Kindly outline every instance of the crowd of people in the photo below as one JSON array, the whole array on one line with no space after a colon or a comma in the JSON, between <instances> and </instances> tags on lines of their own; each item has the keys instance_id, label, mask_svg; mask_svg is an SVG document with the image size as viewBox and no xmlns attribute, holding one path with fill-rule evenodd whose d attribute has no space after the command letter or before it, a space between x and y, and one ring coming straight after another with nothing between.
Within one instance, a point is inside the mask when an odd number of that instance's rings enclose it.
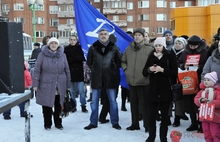
<instances>
[{"instance_id":1,"label":"crowd of people","mask_svg":"<svg viewBox=\"0 0 220 142\"><path fill-rule=\"evenodd\" d=\"M36 103L42 106L42 110L44 122L44 128L50 131L52 124L52 116L56 128L62 130L62 120L59 116L62 109L66 90L70 90L73 99L76 104L76 96L80 96L81 111L85 113L89 112L86 107L86 103L90 101L91 112L89 124L83 128L87 131L98 127L98 122L103 123L111 122L113 128L119 130L122 128L119 124L118 105L116 99L118 95L118 91L120 84L120 68L126 77L126 85L121 86L122 103L121 110L127 111L125 104L127 98L130 103L131 121L131 125L126 128L128 131L140 130L139 120L143 119L143 127L149 135L145 142L154 142L156 137L156 121L161 121L159 131L159 135L161 142L167 142L167 136L168 126L178 127L181 126L181 119L188 120L187 113L190 118L191 123L185 131L196 131L200 133L204 132L204 137L207 142L220 142L220 109L220 93L218 76L220 76L220 49L219 34L214 35L214 43L209 47L204 39L196 35L189 37L186 34L179 37L173 35L172 31L168 30L164 32L162 37L158 37L154 39L150 39L148 33L142 28L138 28L131 32L126 32L134 39L122 54L116 42L118 38L113 34L110 35L108 30L104 28L98 31L98 40L93 43L89 49L87 57L85 59L81 45L76 35L70 36L69 41L69 45L64 48L59 42L57 38L47 36L43 40L44 45L40 48L40 43L34 43L34 48L31 58L36 60L31 79L26 66L25 69L25 88L31 85L36 93ZM173 103L171 85L175 84L180 70L189 70L194 67L198 80L196 87L201 87L196 93L184 94L180 100ZM200 105L205 103L211 103L215 104L213 120L207 120L199 119L199 110ZM27 116L24 110L24 103L19 105L21 118ZM192 64L188 63L188 58L193 55L198 56ZM86 102L87 90L86 85L90 84L90 98ZM10 119L10 110L2 114L6 120ZM99 117L99 108L100 98L103 106ZM110 120L105 118L109 112ZM174 122L172 123L170 119L174 115ZM73 112L77 111L76 108Z\"/></svg>"}]
</instances>

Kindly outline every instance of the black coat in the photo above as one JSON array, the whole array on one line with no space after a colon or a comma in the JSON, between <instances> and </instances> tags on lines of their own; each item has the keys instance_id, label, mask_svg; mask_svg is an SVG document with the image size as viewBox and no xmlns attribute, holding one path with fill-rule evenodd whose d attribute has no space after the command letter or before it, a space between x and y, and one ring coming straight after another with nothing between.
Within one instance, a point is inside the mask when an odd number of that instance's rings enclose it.
<instances>
[{"instance_id":1,"label":"black coat","mask_svg":"<svg viewBox=\"0 0 220 142\"><path fill-rule=\"evenodd\" d=\"M109 89L117 89L120 82L120 73L119 69L121 61L121 53L117 45L110 41L107 46L105 46L98 41L100 40L97 40L89 49L87 59L87 63L91 70L91 88L98 89L104 88ZM103 47L105 48L104 53L103 53L102 49Z\"/></svg>"},{"instance_id":2,"label":"black coat","mask_svg":"<svg viewBox=\"0 0 220 142\"><path fill-rule=\"evenodd\" d=\"M149 101L156 102L168 101L172 101L171 84L174 84L176 81L178 70L177 63L175 58L177 58L172 54L168 52L170 51L166 51L163 55L161 59L159 59L155 56L154 56L153 52L152 52L147 61L143 70L143 74L146 78L147 77L149 76L150 82L148 98ZM164 72L155 73L151 72L148 71L149 67L154 66L152 65L156 64L160 66L164 69ZM170 77L171 83L169 80ZM169 63L169 67L168 65Z\"/></svg>"},{"instance_id":3,"label":"black coat","mask_svg":"<svg viewBox=\"0 0 220 142\"><path fill-rule=\"evenodd\" d=\"M71 76L71 82L80 82L84 81L84 74L83 65L83 61L85 61L85 58L81 47L78 42L75 46L69 45L65 47L64 52L66 55L70 70Z\"/></svg>"},{"instance_id":4,"label":"black coat","mask_svg":"<svg viewBox=\"0 0 220 142\"><path fill-rule=\"evenodd\" d=\"M41 48L38 48L33 50L31 55L31 59L37 59L38 56L41 51Z\"/></svg>"}]
</instances>

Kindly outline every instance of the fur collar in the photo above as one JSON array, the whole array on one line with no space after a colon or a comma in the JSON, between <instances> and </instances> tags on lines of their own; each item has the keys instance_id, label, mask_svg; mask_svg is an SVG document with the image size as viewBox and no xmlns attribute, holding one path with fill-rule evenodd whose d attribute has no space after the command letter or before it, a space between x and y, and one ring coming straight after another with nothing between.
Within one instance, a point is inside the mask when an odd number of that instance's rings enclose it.
<instances>
[{"instance_id":1,"label":"fur collar","mask_svg":"<svg viewBox=\"0 0 220 142\"><path fill-rule=\"evenodd\" d=\"M64 49L62 46L59 46L56 52L54 52L50 51L48 46L46 45L42 47L42 52L45 56L52 57L50 58L54 57L58 58L61 57L62 53L63 55Z\"/></svg>"}]
</instances>

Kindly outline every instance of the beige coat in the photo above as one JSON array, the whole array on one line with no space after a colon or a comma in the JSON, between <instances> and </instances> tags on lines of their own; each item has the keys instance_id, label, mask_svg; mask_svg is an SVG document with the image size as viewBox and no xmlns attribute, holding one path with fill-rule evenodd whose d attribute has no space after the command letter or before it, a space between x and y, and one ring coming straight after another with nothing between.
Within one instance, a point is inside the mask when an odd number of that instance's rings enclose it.
<instances>
[{"instance_id":1,"label":"beige coat","mask_svg":"<svg viewBox=\"0 0 220 142\"><path fill-rule=\"evenodd\" d=\"M142 41L142 42L136 45L136 49L135 47L135 43L133 42L128 46L124 53L122 57L121 64L122 69L123 69L126 76L127 83L130 85L135 86L140 86L149 85L149 78L144 77L142 74L143 69L146 62L150 53L153 51L153 48L151 44L147 44Z\"/></svg>"}]
</instances>

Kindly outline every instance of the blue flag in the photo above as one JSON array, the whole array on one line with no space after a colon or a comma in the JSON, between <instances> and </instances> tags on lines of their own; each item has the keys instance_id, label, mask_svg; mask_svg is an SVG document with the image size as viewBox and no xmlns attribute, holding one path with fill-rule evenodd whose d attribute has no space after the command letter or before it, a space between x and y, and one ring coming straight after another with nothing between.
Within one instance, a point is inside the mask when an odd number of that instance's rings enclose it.
<instances>
[{"instance_id":1,"label":"blue flag","mask_svg":"<svg viewBox=\"0 0 220 142\"><path fill-rule=\"evenodd\" d=\"M133 38L109 20L94 7L86 0L74 0L74 7L76 24L77 34L79 38L80 43L83 49L86 58L87 56L88 50L91 45L96 41L98 40L98 33L100 29L104 28L108 30L110 34L114 33L115 34L117 38L117 42L116 43L120 49L122 53L123 53L128 46L133 40ZM126 83L124 78L125 77L121 78L121 85ZM127 87L128 86L124 85L123 86L127 88Z\"/></svg>"}]
</instances>

